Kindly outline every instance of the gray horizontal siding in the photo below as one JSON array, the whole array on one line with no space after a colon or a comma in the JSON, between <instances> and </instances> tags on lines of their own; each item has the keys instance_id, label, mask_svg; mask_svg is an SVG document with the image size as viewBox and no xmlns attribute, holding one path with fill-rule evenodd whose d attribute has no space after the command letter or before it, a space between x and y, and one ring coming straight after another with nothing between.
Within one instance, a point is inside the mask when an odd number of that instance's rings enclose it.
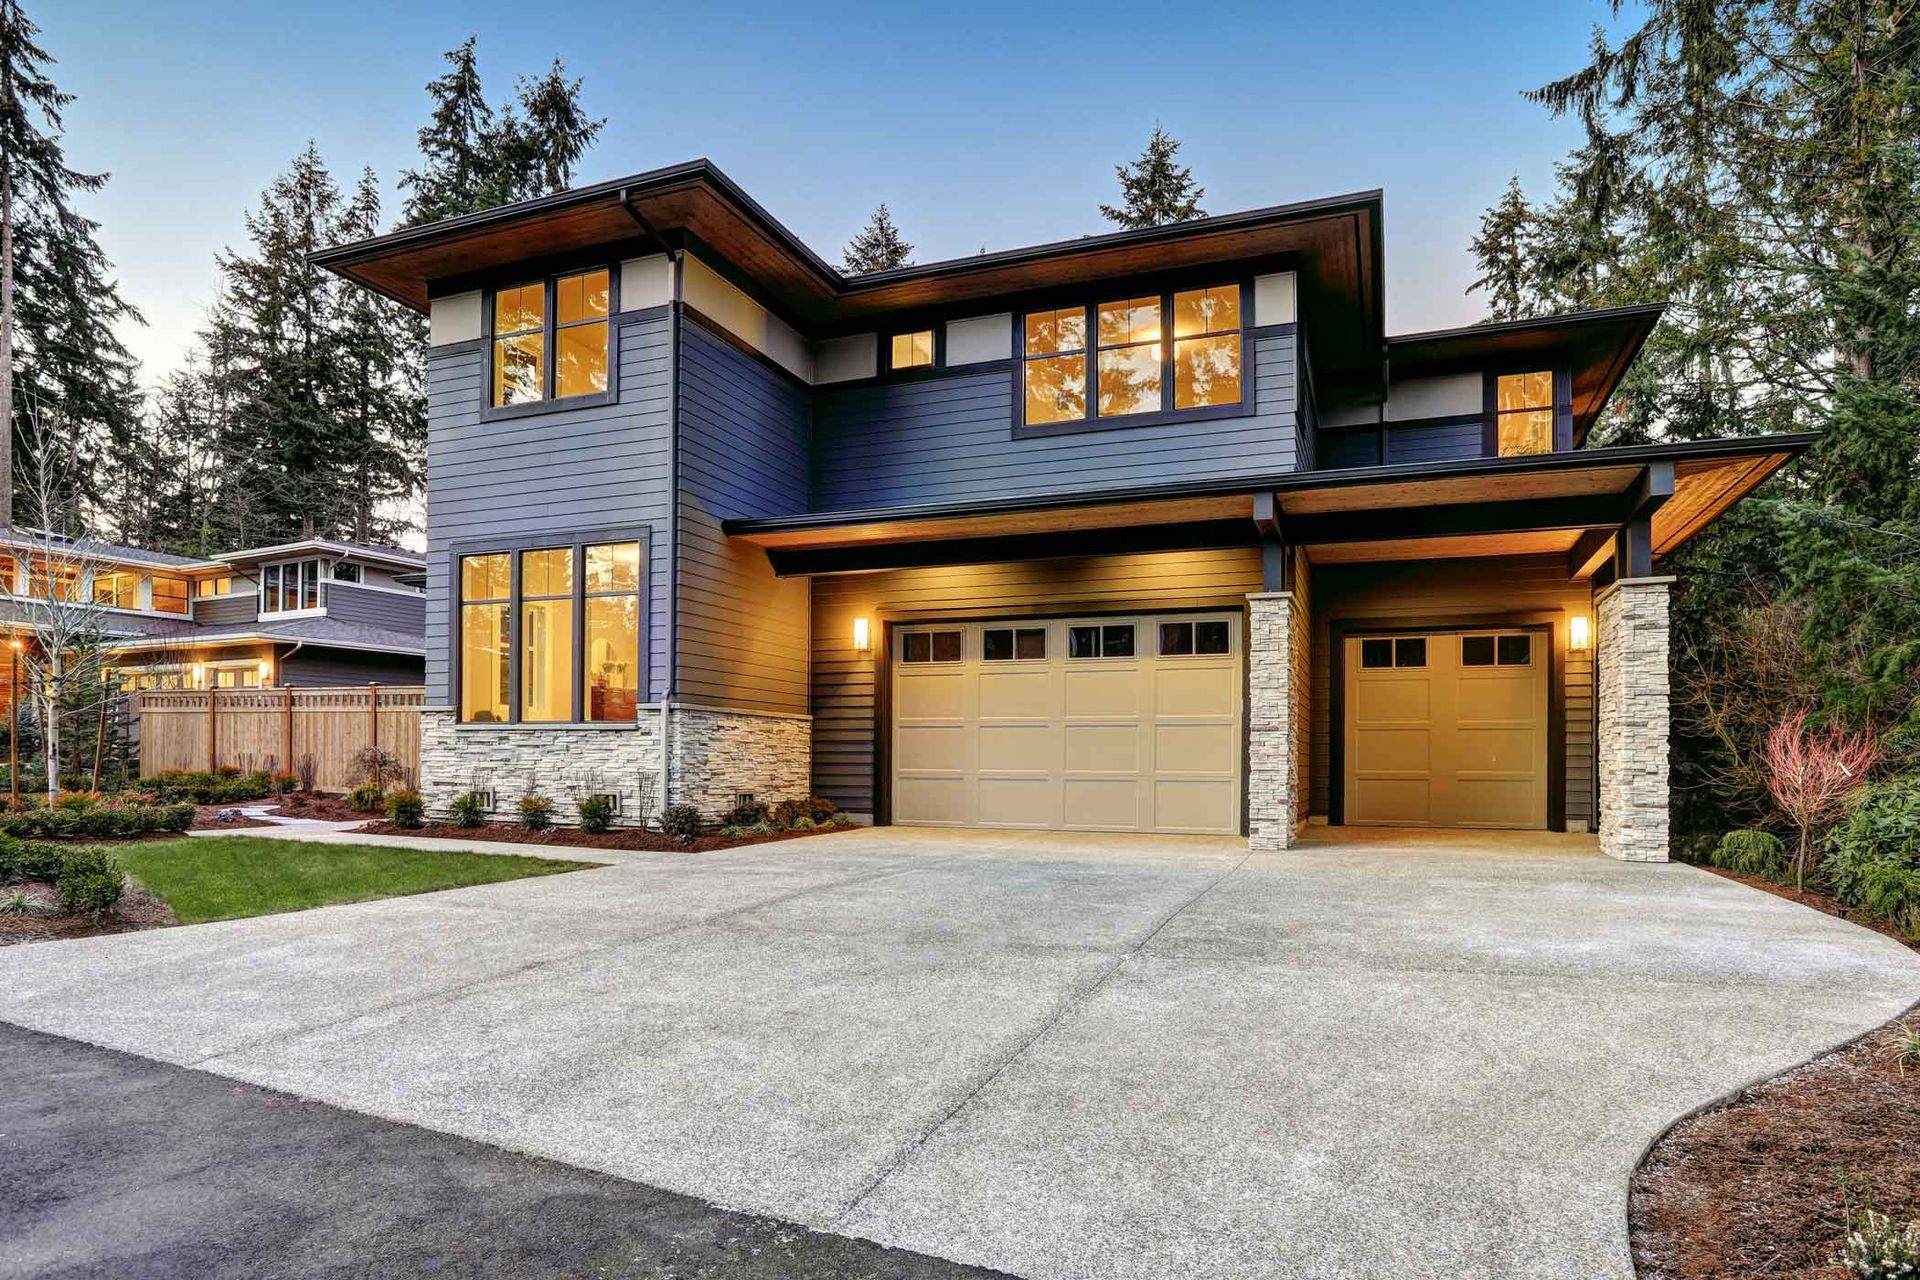
<instances>
[{"instance_id":1,"label":"gray horizontal siding","mask_svg":"<svg viewBox=\"0 0 1920 1280\"><path fill-rule=\"evenodd\" d=\"M1324 470L1379 465L1380 440L1378 431L1374 429L1322 431L1317 440L1318 466Z\"/></svg>"},{"instance_id":2,"label":"gray horizontal siding","mask_svg":"<svg viewBox=\"0 0 1920 1280\"><path fill-rule=\"evenodd\" d=\"M427 507L429 546L426 627L428 699L435 704L450 702L450 547L456 543L548 532L558 535L602 527L643 526L651 529L655 563L649 566L649 698L665 686L664 617L669 583L659 562L669 511L667 471L669 428L668 322L664 308L619 317L617 403L494 420L482 419L484 354L478 342L430 349L428 353L429 417Z\"/></svg>"},{"instance_id":3,"label":"gray horizontal siding","mask_svg":"<svg viewBox=\"0 0 1920 1280\"><path fill-rule=\"evenodd\" d=\"M1266 474L1294 469L1299 454L1295 406L1295 339L1289 332L1252 340L1255 413L1243 416L1020 439L1013 439L1013 376L1007 370L815 392L813 509L825 511L903 503L1087 490L1237 474Z\"/></svg>"},{"instance_id":4,"label":"gray horizontal siding","mask_svg":"<svg viewBox=\"0 0 1920 1280\"><path fill-rule=\"evenodd\" d=\"M1480 458L1484 452L1484 427L1479 421L1467 423L1388 427L1385 462L1393 464Z\"/></svg>"},{"instance_id":5,"label":"gray horizontal siding","mask_svg":"<svg viewBox=\"0 0 1920 1280\"><path fill-rule=\"evenodd\" d=\"M726 538L719 523L729 518L805 511L808 493L809 400L807 390L709 332L698 321L686 320L681 354L680 521L678 548L680 665L676 692L680 700L737 709L805 713L808 707L807 588L806 581L776 578L762 549Z\"/></svg>"},{"instance_id":6,"label":"gray horizontal siding","mask_svg":"<svg viewBox=\"0 0 1920 1280\"><path fill-rule=\"evenodd\" d=\"M236 578L234 592L228 596L199 598L193 601L192 614L195 623L204 626L227 625L252 621L258 616L258 591L252 582Z\"/></svg>"},{"instance_id":7,"label":"gray horizontal siding","mask_svg":"<svg viewBox=\"0 0 1920 1280\"><path fill-rule=\"evenodd\" d=\"M368 590L340 582L328 582L326 589L326 609L330 618L378 627L394 631L417 635L424 631L426 603L424 596L393 591Z\"/></svg>"},{"instance_id":8,"label":"gray horizontal siding","mask_svg":"<svg viewBox=\"0 0 1920 1280\"><path fill-rule=\"evenodd\" d=\"M421 658L307 646L280 661L278 677L280 682L302 688L356 686L374 682L399 685L419 685L424 674Z\"/></svg>"}]
</instances>

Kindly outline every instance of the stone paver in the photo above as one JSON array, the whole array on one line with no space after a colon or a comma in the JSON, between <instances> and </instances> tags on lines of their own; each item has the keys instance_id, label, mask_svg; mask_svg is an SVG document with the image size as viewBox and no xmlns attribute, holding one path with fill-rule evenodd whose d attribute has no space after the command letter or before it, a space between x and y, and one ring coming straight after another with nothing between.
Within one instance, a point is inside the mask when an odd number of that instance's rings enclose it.
<instances>
[{"instance_id":1,"label":"stone paver","mask_svg":"<svg viewBox=\"0 0 1920 1280\"><path fill-rule=\"evenodd\" d=\"M703 855L632 854L585 872L248 921L9 949L0 955L0 1018L577 1165L735 1207L1029 1277L1626 1276L1625 1180L1645 1144L1681 1112L1874 1026L1920 997L1920 958L1880 936L1683 865L1621 865L1581 837L1309 831L1292 852L1248 855L1242 841L880 829Z\"/></svg>"}]
</instances>

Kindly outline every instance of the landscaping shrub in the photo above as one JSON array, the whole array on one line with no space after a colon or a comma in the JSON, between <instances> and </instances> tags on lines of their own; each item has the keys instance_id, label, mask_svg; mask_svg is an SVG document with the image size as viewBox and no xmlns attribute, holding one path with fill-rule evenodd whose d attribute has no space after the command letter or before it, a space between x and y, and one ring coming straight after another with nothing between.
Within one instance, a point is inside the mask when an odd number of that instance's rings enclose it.
<instances>
[{"instance_id":1,"label":"landscaping shrub","mask_svg":"<svg viewBox=\"0 0 1920 1280\"><path fill-rule=\"evenodd\" d=\"M65 851L56 881L61 911L73 914L86 914L96 918L119 903L124 886L124 875L119 865L107 850L97 847L81 847Z\"/></svg>"},{"instance_id":2,"label":"landscaping shrub","mask_svg":"<svg viewBox=\"0 0 1920 1280\"><path fill-rule=\"evenodd\" d=\"M0 835L0 884L12 883L21 878L20 867L22 846L19 841L9 836Z\"/></svg>"},{"instance_id":3,"label":"landscaping shrub","mask_svg":"<svg viewBox=\"0 0 1920 1280\"><path fill-rule=\"evenodd\" d=\"M214 771L215 776L221 779L229 780L238 778L242 775L242 771L238 766L230 765L219 765Z\"/></svg>"},{"instance_id":4,"label":"landscaping shrub","mask_svg":"<svg viewBox=\"0 0 1920 1280\"><path fill-rule=\"evenodd\" d=\"M580 829L585 833L596 834L605 833L612 828L615 811L614 800L609 794L594 794L582 798L578 803Z\"/></svg>"},{"instance_id":5,"label":"landscaping shrub","mask_svg":"<svg viewBox=\"0 0 1920 1280\"><path fill-rule=\"evenodd\" d=\"M231 766L224 766L216 773L176 771L166 771L147 781L147 789L159 799L170 802L189 802L201 804L229 804L264 798L271 793L271 778L266 772L241 773Z\"/></svg>"},{"instance_id":6,"label":"landscaping shrub","mask_svg":"<svg viewBox=\"0 0 1920 1280\"><path fill-rule=\"evenodd\" d=\"M53 883L58 879L68 849L43 842L26 842L21 845L19 856L20 877L25 880Z\"/></svg>"},{"instance_id":7,"label":"landscaping shrub","mask_svg":"<svg viewBox=\"0 0 1920 1280\"><path fill-rule=\"evenodd\" d=\"M483 795L478 792L469 792L461 795L451 802L449 809L450 816L459 827L471 829L483 826L488 815Z\"/></svg>"},{"instance_id":8,"label":"landscaping shrub","mask_svg":"<svg viewBox=\"0 0 1920 1280\"><path fill-rule=\"evenodd\" d=\"M316 788L318 770L317 761L312 754L304 754L297 764L297 769L300 791L311 794Z\"/></svg>"},{"instance_id":9,"label":"landscaping shrub","mask_svg":"<svg viewBox=\"0 0 1920 1280\"><path fill-rule=\"evenodd\" d=\"M55 797L52 807L57 810L68 812L79 812L94 808L101 804L103 798L97 793L86 790L72 790Z\"/></svg>"},{"instance_id":10,"label":"landscaping shrub","mask_svg":"<svg viewBox=\"0 0 1920 1280\"><path fill-rule=\"evenodd\" d=\"M528 831L545 831L554 825L554 802L547 796L537 793L528 793L517 803L521 825Z\"/></svg>"},{"instance_id":11,"label":"landscaping shrub","mask_svg":"<svg viewBox=\"0 0 1920 1280\"><path fill-rule=\"evenodd\" d=\"M691 844L700 834L703 824L699 811L691 805L676 804L667 806L661 814L660 823L663 832L676 837L684 844Z\"/></svg>"},{"instance_id":12,"label":"landscaping shrub","mask_svg":"<svg viewBox=\"0 0 1920 1280\"><path fill-rule=\"evenodd\" d=\"M355 812L370 813L381 812L385 803L385 793L381 788L370 782L354 788L346 794L346 802Z\"/></svg>"},{"instance_id":13,"label":"landscaping shrub","mask_svg":"<svg viewBox=\"0 0 1920 1280\"><path fill-rule=\"evenodd\" d=\"M1836 895L1845 905L1891 922L1907 922L1920 912L1920 775L1903 775L1876 784L1827 837L1827 852L1820 867Z\"/></svg>"},{"instance_id":14,"label":"landscaping shrub","mask_svg":"<svg viewBox=\"0 0 1920 1280\"><path fill-rule=\"evenodd\" d=\"M193 803L184 803L162 805L114 803L25 810L0 816L0 836L33 839L126 838L169 832L184 832L191 827L195 812Z\"/></svg>"},{"instance_id":15,"label":"landscaping shrub","mask_svg":"<svg viewBox=\"0 0 1920 1280\"><path fill-rule=\"evenodd\" d=\"M756 799L747 799L736 805L721 818L723 826L742 827L751 827L770 821L770 809L766 802Z\"/></svg>"},{"instance_id":16,"label":"landscaping shrub","mask_svg":"<svg viewBox=\"0 0 1920 1280\"><path fill-rule=\"evenodd\" d=\"M777 829L796 829L799 818L808 818L813 826L806 829L813 829L833 821L839 813L838 806L832 801L820 796L810 795L802 798L783 800L773 807L770 820Z\"/></svg>"},{"instance_id":17,"label":"landscaping shrub","mask_svg":"<svg viewBox=\"0 0 1920 1280\"><path fill-rule=\"evenodd\" d=\"M271 774L270 783L273 794L283 796L291 794L299 784L299 780L293 773L282 771Z\"/></svg>"},{"instance_id":18,"label":"landscaping shrub","mask_svg":"<svg viewBox=\"0 0 1920 1280\"><path fill-rule=\"evenodd\" d=\"M1783 880L1789 864L1789 854L1784 842L1770 832L1749 829L1726 832L1709 856L1712 865L1741 874L1755 875L1776 881Z\"/></svg>"},{"instance_id":19,"label":"landscaping shrub","mask_svg":"<svg viewBox=\"0 0 1920 1280\"><path fill-rule=\"evenodd\" d=\"M1836 1262L1855 1280L1907 1280L1920 1275L1920 1221L1909 1222L1904 1229L1897 1226L1891 1217L1868 1208L1857 1220L1848 1212L1848 1233Z\"/></svg>"},{"instance_id":20,"label":"landscaping shrub","mask_svg":"<svg viewBox=\"0 0 1920 1280\"><path fill-rule=\"evenodd\" d=\"M388 816L398 825L408 828L418 828L423 825L424 801L418 791L408 788L391 792L386 801Z\"/></svg>"}]
</instances>

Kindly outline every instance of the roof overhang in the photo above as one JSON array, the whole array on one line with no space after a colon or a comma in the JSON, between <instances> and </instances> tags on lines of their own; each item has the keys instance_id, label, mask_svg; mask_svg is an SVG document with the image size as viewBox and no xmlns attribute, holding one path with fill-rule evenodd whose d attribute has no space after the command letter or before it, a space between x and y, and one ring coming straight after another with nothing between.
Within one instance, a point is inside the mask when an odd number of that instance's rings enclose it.
<instances>
[{"instance_id":1,"label":"roof overhang","mask_svg":"<svg viewBox=\"0 0 1920 1280\"><path fill-rule=\"evenodd\" d=\"M225 633L210 636L196 635L190 632L172 636L159 636L107 641L105 648L113 653L164 650L193 651L270 643L299 645L311 649L329 649L424 657L424 645L408 646L343 639L325 639L263 631L243 633Z\"/></svg>"},{"instance_id":2,"label":"roof overhang","mask_svg":"<svg viewBox=\"0 0 1920 1280\"><path fill-rule=\"evenodd\" d=\"M218 554L215 558L223 566L238 566L302 555L319 555L353 559L404 570L421 571L425 565L425 556L393 549L389 550L323 539L303 539L293 542Z\"/></svg>"},{"instance_id":3,"label":"roof overhang","mask_svg":"<svg viewBox=\"0 0 1920 1280\"><path fill-rule=\"evenodd\" d=\"M312 261L417 310L426 310L430 298L525 263L604 251L615 256L658 252L662 245L708 245L778 313L811 335L856 327L883 313L940 308L1065 288L1091 281L1249 260L1286 259L1300 275L1300 312L1314 318L1315 360L1338 376L1377 377L1384 322L1381 192L1375 191L1213 216L1170 226L1115 232L849 277L824 261L708 160L701 159L319 251Z\"/></svg>"},{"instance_id":4,"label":"roof overhang","mask_svg":"<svg viewBox=\"0 0 1920 1280\"><path fill-rule=\"evenodd\" d=\"M1613 532L1640 515L1649 518L1653 555L1668 555L1811 444L1815 436L1803 434L1584 450L1520 457L1305 472L1148 487L1096 495L1050 495L725 521L727 534L766 549L777 571L784 574L851 572L930 565L1255 544L1263 537L1257 515L1285 542L1305 548L1311 561L1323 564L1527 554L1568 554L1570 576L1588 576L1602 563Z\"/></svg>"},{"instance_id":5,"label":"roof overhang","mask_svg":"<svg viewBox=\"0 0 1920 1280\"><path fill-rule=\"evenodd\" d=\"M1388 337L1385 343L1392 380L1515 367L1532 361L1570 367L1575 445L1581 443L1662 315L1665 304L1650 304Z\"/></svg>"}]
</instances>

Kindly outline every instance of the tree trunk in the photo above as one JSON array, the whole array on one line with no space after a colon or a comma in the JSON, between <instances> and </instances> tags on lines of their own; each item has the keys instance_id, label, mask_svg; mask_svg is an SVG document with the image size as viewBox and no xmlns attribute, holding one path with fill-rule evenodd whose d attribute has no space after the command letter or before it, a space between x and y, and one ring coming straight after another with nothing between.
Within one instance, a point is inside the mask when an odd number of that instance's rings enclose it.
<instances>
[{"instance_id":1,"label":"tree trunk","mask_svg":"<svg viewBox=\"0 0 1920 1280\"><path fill-rule=\"evenodd\" d=\"M60 729L59 700L64 674L63 656L56 650L50 655L49 677L42 692L44 749L46 760L46 778L47 800L50 807L57 798L59 793Z\"/></svg>"},{"instance_id":2,"label":"tree trunk","mask_svg":"<svg viewBox=\"0 0 1920 1280\"><path fill-rule=\"evenodd\" d=\"M0 448L0 529L10 529L12 524L13 382L14 278L13 221L13 192L10 169L4 159L0 157L0 437L4 437L4 448ZM0 103L10 99L11 83L0 85ZM0 75L10 82L10 76Z\"/></svg>"}]
</instances>

